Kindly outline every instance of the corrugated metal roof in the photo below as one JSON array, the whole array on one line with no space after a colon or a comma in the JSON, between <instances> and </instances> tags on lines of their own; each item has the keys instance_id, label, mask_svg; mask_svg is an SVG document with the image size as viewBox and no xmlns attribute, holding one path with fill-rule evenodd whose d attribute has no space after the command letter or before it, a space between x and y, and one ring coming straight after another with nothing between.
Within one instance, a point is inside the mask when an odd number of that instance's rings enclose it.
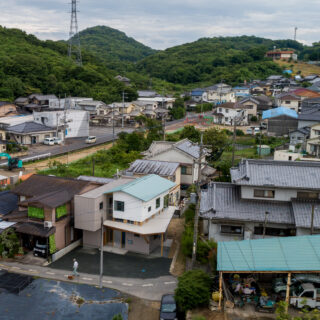
<instances>
[{"instance_id":1,"label":"corrugated metal roof","mask_svg":"<svg viewBox=\"0 0 320 320\"><path fill-rule=\"evenodd\" d=\"M228 183L213 183L209 185L207 190L203 190L201 194L200 213L202 218L215 220L235 220L240 221L263 222L265 219L265 212L268 211L268 223L277 223L294 225L295 223L290 203L288 202L265 201L261 200L249 200L241 199L241 187Z\"/></svg>"},{"instance_id":2,"label":"corrugated metal roof","mask_svg":"<svg viewBox=\"0 0 320 320\"><path fill-rule=\"evenodd\" d=\"M315 162L299 161L294 162L290 161L257 160L256 160L244 160L240 162L238 167L230 170L232 183L233 182L239 185L246 185L266 187L278 187L304 189L311 189L320 190L320 163Z\"/></svg>"},{"instance_id":3,"label":"corrugated metal roof","mask_svg":"<svg viewBox=\"0 0 320 320\"><path fill-rule=\"evenodd\" d=\"M128 172L144 174L156 174L162 176L173 176L179 166L179 163L175 162L160 161L152 160L140 160L140 159L135 161L131 164L130 168L126 170Z\"/></svg>"},{"instance_id":4,"label":"corrugated metal roof","mask_svg":"<svg viewBox=\"0 0 320 320\"><path fill-rule=\"evenodd\" d=\"M297 112L288 108L284 107L280 107L276 108L264 111L263 112L262 118L263 120L272 118L285 115L292 118L298 118L298 116Z\"/></svg>"},{"instance_id":5,"label":"corrugated metal roof","mask_svg":"<svg viewBox=\"0 0 320 320\"><path fill-rule=\"evenodd\" d=\"M320 270L320 236L315 235L313 236L304 236L251 240L220 242L218 244L217 269L220 271L246 271L250 272L255 271L316 271Z\"/></svg>"},{"instance_id":6,"label":"corrugated metal roof","mask_svg":"<svg viewBox=\"0 0 320 320\"><path fill-rule=\"evenodd\" d=\"M136 179L124 185L119 186L109 191L108 193L111 193L120 191L128 194L145 202L155 198L157 196L169 190L176 184L168 180L157 175L151 174L153 175L148 175L138 179Z\"/></svg>"},{"instance_id":7,"label":"corrugated metal roof","mask_svg":"<svg viewBox=\"0 0 320 320\"><path fill-rule=\"evenodd\" d=\"M320 229L320 204L319 202L298 200L292 200L292 205L296 226L296 227L305 228L306 228L310 229L311 225L312 209L312 205L314 205L314 219L313 224L315 229Z\"/></svg>"},{"instance_id":8,"label":"corrugated metal roof","mask_svg":"<svg viewBox=\"0 0 320 320\"><path fill-rule=\"evenodd\" d=\"M101 184L107 184L115 180L110 178L97 177L93 176L88 176L82 175L78 177L77 180L79 180L93 182Z\"/></svg>"}]
</instances>

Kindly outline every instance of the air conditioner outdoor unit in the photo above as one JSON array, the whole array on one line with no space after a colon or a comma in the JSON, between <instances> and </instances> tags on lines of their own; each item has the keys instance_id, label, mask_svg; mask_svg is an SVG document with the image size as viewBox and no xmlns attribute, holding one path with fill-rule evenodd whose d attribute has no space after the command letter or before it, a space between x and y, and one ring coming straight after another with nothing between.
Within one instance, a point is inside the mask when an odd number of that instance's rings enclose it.
<instances>
[{"instance_id":1,"label":"air conditioner outdoor unit","mask_svg":"<svg viewBox=\"0 0 320 320\"><path fill-rule=\"evenodd\" d=\"M44 228L51 228L52 226L52 222L50 221L44 221Z\"/></svg>"}]
</instances>

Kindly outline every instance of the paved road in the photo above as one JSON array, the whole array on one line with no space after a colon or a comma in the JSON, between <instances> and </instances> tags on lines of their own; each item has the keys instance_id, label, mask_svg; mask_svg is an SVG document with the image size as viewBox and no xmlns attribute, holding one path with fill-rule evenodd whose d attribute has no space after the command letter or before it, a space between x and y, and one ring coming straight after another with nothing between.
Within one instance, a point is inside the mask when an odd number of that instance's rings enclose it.
<instances>
[{"instance_id":1,"label":"paved road","mask_svg":"<svg viewBox=\"0 0 320 320\"><path fill-rule=\"evenodd\" d=\"M147 300L160 301L163 294L169 293L173 293L177 284L177 279L172 276L162 276L157 278L149 279L125 278L105 276L103 278L103 286L109 288L115 289L128 294ZM0 261L0 269L6 270L10 272L36 276L42 278L50 279L60 281L65 281L73 283L79 283L93 285L99 285L99 277L98 275L79 272L80 276L73 280L68 280L68 275L71 275L71 270L62 270L39 266L24 264L16 262L8 262ZM130 269L130 266L125 267Z\"/></svg>"}]
</instances>

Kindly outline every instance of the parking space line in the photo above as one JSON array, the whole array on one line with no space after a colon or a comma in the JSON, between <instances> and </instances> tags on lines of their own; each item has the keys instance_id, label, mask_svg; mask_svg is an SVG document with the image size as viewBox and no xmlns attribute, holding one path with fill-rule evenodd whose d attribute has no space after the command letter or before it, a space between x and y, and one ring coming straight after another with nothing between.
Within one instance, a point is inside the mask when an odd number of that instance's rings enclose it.
<instances>
[{"instance_id":1,"label":"parking space line","mask_svg":"<svg viewBox=\"0 0 320 320\"><path fill-rule=\"evenodd\" d=\"M164 282L165 285L173 284L177 284L176 283L175 281L170 281L172 282Z\"/></svg>"},{"instance_id":2,"label":"parking space line","mask_svg":"<svg viewBox=\"0 0 320 320\"><path fill-rule=\"evenodd\" d=\"M53 275L55 275L55 273L51 272L46 272L46 274Z\"/></svg>"},{"instance_id":3,"label":"parking space line","mask_svg":"<svg viewBox=\"0 0 320 320\"><path fill-rule=\"evenodd\" d=\"M112 281L108 280L103 280L104 283L112 284Z\"/></svg>"},{"instance_id":4,"label":"parking space line","mask_svg":"<svg viewBox=\"0 0 320 320\"><path fill-rule=\"evenodd\" d=\"M150 287L154 285L151 283L147 284L143 284L142 287Z\"/></svg>"},{"instance_id":5,"label":"parking space line","mask_svg":"<svg viewBox=\"0 0 320 320\"><path fill-rule=\"evenodd\" d=\"M21 270L21 268L19 267L14 266L12 267L10 268L12 269Z\"/></svg>"},{"instance_id":6,"label":"parking space line","mask_svg":"<svg viewBox=\"0 0 320 320\"><path fill-rule=\"evenodd\" d=\"M122 283L123 286L133 286L133 284L129 283Z\"/></svg>"},{"instance_id":7,"label":"parking space line","mask_svg":"<svg viewBox=\"0 0 320 320\"><path fill-rule=\"evenodd\" d=\"M29 272L38 273L38 271L33 269L30 269L28 270Z\"/></svg>"},{"instance_id":8,"label":"parking space line","mask_svg":"<svg viewBox=\"0 0 320 320\"><path fill-rule=\"evenodd\" d=\"M82 277L83 281L84 280L92 281L93 279L92 278Z\"/></svg>"}]
</instances>

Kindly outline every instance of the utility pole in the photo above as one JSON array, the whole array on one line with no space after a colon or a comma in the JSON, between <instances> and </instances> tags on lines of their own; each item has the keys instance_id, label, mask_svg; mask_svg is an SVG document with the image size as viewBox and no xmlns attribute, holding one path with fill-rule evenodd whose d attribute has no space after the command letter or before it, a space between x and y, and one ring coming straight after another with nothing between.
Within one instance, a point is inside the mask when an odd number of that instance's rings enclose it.
<instances>
[{"instance_id":1,"label":"utility pole","mask_svg":"<svg viewBox=\"0 0 320 320\"><path fill-rule=\"evenodd\" d=\"M92 176L95 176L95 159L93 156L92 161Z\"/></svg>"},{"instance_id":2,"label":"utility pole","mask_svg":"<svg viewBox=\"0 0 320 320\"><path fill-rule=\"evenodd\" d=\"M115 133L114 118L114 108L115 106L113 102L112 107L112 122L113 132L112 130L113 134L112 141L112 146L114 146L115 140Z\"/></svg>"},{"instance_id":3,"label":"utility pole","mask_svg":"<svg viewBox=\"0 0 320 320\"><path fill-rule=\"evenodd\" d=\"M76 55L76 63L80 66L82 66L82 56L81 51L80 38L78 30L78 26L77 13L78 12L77 7L78 0L71 0L71 18L69 36L69 42L68 55L71 60L72 58L72 54L75 53Z\"/></svg>"},{"instance_id":4,"label":"utility pole","mask_svg":"<svg viewBox=\"0 0 320 320\"><path fill-rule=\"evenodd\" d=\"M313 203L312 206L311 219L310 234L313 235L314 229L314 213L315 207Z\"/></svg>"},{"instance_id":5,"label":"utility pole","mask_svg":"<svg viewBox=\"0 0 320 320\"><path fill-rule=\"evenodd\" d=\"M125 101L124 103L125 98L124 95L125 97L125 92L123 89L122 94L122 105L123 103L122 112L122 129L124 126L124 113Z\"/></svg>"},{"instance_id":6,"label":"utility pole","mask_svg":"<svg viewBox=\"0 0 320 320\"><path fill-rule=\"evenodd\" d=\"M197 242L198 234L199 214L200 209L201 195L201 185L200 187L201 181L201 165L203 149L203 133L201 133L201 140L200 144L199 157L197 163L198 163L198 167L197 188L197 201L195 214L194 223L193 245L192 254L192 269L193 269L196 259Z\"/></svg>"},{"instance_id":7,"label":"utility pole","mask_svg":"<svg viewBox=\"0 0 320 320\"><path fill-rule=\"evenodd\" d=\"M233 120L233 133L232 148L232 167L234 167L235 150L236 134L236 117L234 117Z\"/></svg>"},{"instance_id":8,"label":"utility pole","mask_svg":"<svg viewBox=\"0 0 320 320\"><path fill-rule=\"evenodd\" d=\"M294 27L294 38L295 42L297 38L297 33L298 27Z\"/></svg>"},{"instance_id":9,"label":"utility pole","mask_svg":"<svg viewBox=\"0 0 320 320\"><path fill-rule=\"evenodd\" d=\"M99 284L99 288L102 288L103 269L103 242L104 232L103 217L103 213L101 213L101 236L100 253L100 267Z\"/></svg>"},{"instance_id":10,"label":"utility pole","mask_svg":"<svg viewBox=\"0 0 320 320\"><path fill-rule=\"evenodd\" d=\"M267 210L265 213L265 217L263 229L263 240L265 238L266 230L267 221L267 217L269 213Z\"/></svg>"},{"instance_id":11,"label":"utility pole","mask_svg":"<svg viewBox=\"0 0 320 320\"><path fill-rule=\"evenodd\" d=\"M163 133L163 141L167 140L166 139L166 133L165 128L166 122L165 115L164 113L162 119Z\"/></svg>"}]
</instances>

